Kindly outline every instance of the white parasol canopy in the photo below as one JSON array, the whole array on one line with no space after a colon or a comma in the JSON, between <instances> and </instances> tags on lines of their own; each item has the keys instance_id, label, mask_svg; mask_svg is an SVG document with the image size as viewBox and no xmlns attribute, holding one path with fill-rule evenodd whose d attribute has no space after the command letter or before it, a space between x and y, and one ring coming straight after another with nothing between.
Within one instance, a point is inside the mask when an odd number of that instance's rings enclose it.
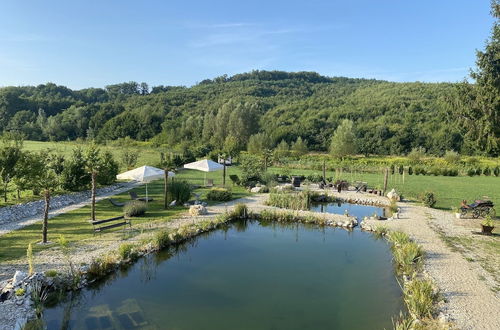
<instances>
[{"instance_id":1,"label":"white parasol canopy","mask_svg":"<svg viewBox=\"0 0 500 330\"><path fill-rule=\"evenodd\" d=\"M144 166L137 168L117 175L116 179L123 180L131 180L146 183L146 201L148 198L148 194L147 183L155 180L164 178L165 173L164 170L150 166ZM171 177L175 176L175 173L168 171L168 177Z\"/></svg>"},{"instance_id":2,"label":"white parasol canopy","mask_svg":"<svg viewBox=\"0 0 500 330\"><path fill-rule=\"evenodd\" d=\"M215 171L222 170L224 166L218 163L211 160L205 159L203 160L202 160L186 164L183 167L187 169L199 170L200 171L207 172L211 172Z\"/></svg>"}]
</instances>

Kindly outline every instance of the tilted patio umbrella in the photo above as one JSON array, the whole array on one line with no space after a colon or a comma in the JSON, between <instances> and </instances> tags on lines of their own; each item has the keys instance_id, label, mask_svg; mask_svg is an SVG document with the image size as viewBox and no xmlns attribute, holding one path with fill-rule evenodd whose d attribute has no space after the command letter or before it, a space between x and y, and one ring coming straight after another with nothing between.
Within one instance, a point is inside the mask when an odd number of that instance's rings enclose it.
<instances>
[{"instance_id":1,"label":"tilted patio umbrella","mask_svg":"<svg viewBox=\"0 0 500 330\"><path fill-rule=\"evenodd\" d=\"M152 181L164 178L165 172L164 170L150 166L143 166L138 168L137 168L117 175L117 179L122 180L130 180L139 182L146 183L146 202L148 199L148 188L147 184ZM175 176L175 173L169 171L167 176L171 177Z\"/></svg>"},{"instance_id":2,"label":"tilted patio umbrella","mask_svg":"<svg viewBox=\"0 0 500 330\"><path fill-rule=\"evenodd\" d=\"M224 169L224 166L218 163L208 159L203 159L205 160L202 160L186 164L182 167L189 169L197 170L205 172L205 182L206 180L206 172L212 172L222 170Z\"/></svg>"}]
</instances>

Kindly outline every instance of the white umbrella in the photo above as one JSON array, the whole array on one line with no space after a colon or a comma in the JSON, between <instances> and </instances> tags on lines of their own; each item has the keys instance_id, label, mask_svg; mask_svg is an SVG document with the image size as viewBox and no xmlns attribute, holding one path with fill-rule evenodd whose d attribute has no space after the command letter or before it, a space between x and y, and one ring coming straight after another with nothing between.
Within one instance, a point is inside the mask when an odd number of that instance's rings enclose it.
<instances>
[{"instance_id":1,"label":"white umbrella","mask_svg":"<svg viewBox=\"0 0 500 330\"><path fill-rule=\"evenodd\" d=\"M147 183L155 180L163 178L165 173L164 170L150 166L144 166L137 168L117 175L117 179L122 180L131 180L146 183L146 202L148 199L148 194ZM167 176L171 177L175 176L175 174L169 171Z\"/></svg>"},{"instance_id":2,"label":"white umbrella","mask_svg":"<svg viewBox=\"0 0 500 330\"><path fill-rule=\"evenodd\" d=\"M202 160L186 164L183 167L187 169L200 170L198 171L208 172L212 172L221 170L225 167L224 166L218 163L208 159L203 159L205 160ZM206 180L206 173L205 175L205 182Z\"/></svg>"}]
</instances>

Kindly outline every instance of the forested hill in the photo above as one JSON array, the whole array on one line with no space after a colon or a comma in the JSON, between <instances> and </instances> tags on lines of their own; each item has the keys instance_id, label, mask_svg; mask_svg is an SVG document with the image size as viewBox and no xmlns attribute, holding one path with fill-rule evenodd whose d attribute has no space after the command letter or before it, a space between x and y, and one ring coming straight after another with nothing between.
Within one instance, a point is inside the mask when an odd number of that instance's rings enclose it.
<instances>
[{"instance_id":1,"label":"forested hill","mask_svg":"<svg viewBox=\"0 0 500 330\"><path fill-rule=\"evenodd\" d=\"M449 118L447 100L454 92L454 84L414 83L398 83L375 80L327 77L311 72L290 73L275 71L256 71L229 77L225 76L203 81L193 87L165 86L148 87L145 83L132 82L108 86L104 89L96 88L73 90L50 83L33 87L0 87L0 131L22 131L29 140L72 140L78 138L95 138L100 141L126 137L195 150L208 150L222 148L229 143L244 150L250 136L260 132L266 135L266 140L274 145L283 140L291 142L301 136L312 150L327 150L333 133L343 119L353 119L359 149L361 153L392 154L406 153L416 146L423 146L431 153L440 154L447 150L460 150L465 145L453 118Z\"/></svg>"}]
</instances>

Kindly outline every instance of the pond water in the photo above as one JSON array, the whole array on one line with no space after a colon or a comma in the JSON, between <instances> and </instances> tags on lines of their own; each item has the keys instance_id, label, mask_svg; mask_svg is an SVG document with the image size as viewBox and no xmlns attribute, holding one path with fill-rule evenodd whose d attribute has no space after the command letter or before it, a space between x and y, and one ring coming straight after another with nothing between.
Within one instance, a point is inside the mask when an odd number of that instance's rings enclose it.
<instances>
[{"instance_id":1,"label":"pond water","mask_svg":"<svg viewBox=\"0 0 500 330\"><path fill-rule=\"evenodd\" d=\"M324 213L343 214L347 211L349 215L354 216L359 220L361 220L366 216L371 216L377 214L378 216L387 217L388 212L385 208L381 207L365 205L345 203L334 202L330 203L315 203L311 204L310 209L312 211Z\"/></svg>"},{"instance_id":2,"label":"pond water","mask_svg":"<svg viewBox=\"0 0 500 330\"><path fill-rule=\"evenodd\" d=\"M71 296L66 297L44 311L44 321L49 329L281 329L392 329L391 317L396 316L403 307L400 289L394 276L390 250L384 240L375 240L370 233L297 224L283 225L253 221L240 221L194 239L183 245L142 258L136 263L104 280Z\"/></svg>"}]
</instances>

